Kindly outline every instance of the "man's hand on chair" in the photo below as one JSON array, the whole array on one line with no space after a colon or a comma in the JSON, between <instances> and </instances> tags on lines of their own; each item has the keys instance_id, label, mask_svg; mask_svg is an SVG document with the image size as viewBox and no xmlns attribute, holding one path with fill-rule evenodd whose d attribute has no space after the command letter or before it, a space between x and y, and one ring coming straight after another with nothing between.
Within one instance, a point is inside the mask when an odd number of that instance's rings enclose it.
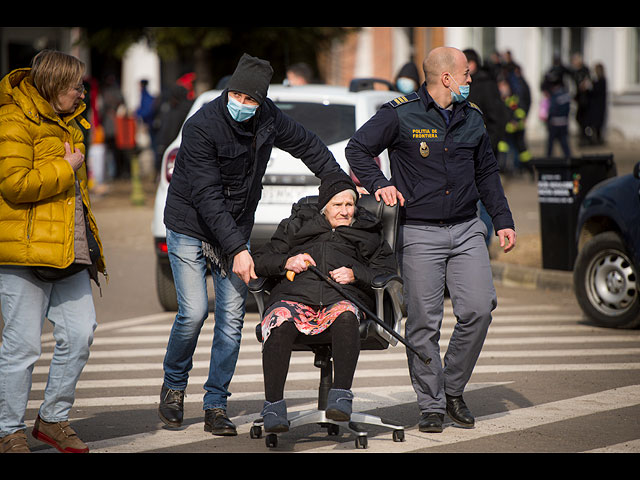
<instances>
[{"instance_id":1,"label":"man's hand on chair","mask_svg":"<svg viewBox=\"0 0 640 480\"><path fill-rule=\"evenodd\" d=\"M404 206L405 200L401 192L397 190L395 186L392 185L376 190L374 195L377 201L383 200L386 205L395 206L398 201L402 207Z\"/></svg>"}]
</instances>

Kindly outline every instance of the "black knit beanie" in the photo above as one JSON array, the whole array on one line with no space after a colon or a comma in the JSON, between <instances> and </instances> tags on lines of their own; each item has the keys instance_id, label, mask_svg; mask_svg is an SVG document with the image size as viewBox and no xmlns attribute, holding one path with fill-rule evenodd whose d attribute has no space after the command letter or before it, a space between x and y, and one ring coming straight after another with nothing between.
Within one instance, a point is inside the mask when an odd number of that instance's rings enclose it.
<instances>
[{"instance_id":1,"label":"black knit beanie","mask_svg":"<svg viewBox=\"0 0 640 480\"><path fill-rule=\"evenodd\" d=\"M345 190L352 189L356 194L357 199L357 188L350 176L343 172L336 172L325 177L321 180L321 184L319 188L318 204L318 208L321 209L330 201L333 196Z\"/></svg>"},{"instance_id":2,"label":"black knit beanie","mask_svg":"<svg viewBox=\"0 0 640 480\"><path fill-rule=\"evenodd\" d=\"M236 68L227 85L228 89L232 91L236 91L250 96L260 104L262 104L267 95L268 88L273 74L273 70L269 62L249 55L245 53L241 58Z\"/></svg>"}]
</instances>

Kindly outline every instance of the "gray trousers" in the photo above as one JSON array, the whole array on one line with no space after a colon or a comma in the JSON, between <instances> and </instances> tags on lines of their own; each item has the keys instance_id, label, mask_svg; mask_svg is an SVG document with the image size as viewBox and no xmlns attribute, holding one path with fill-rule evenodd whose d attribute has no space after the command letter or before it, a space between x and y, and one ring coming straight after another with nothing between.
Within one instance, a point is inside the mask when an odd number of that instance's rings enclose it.
<instances>
[{"instance_id":1,"label":"gray trousers","mask_svg":"<svg viewBox=\"0 0 640 480\"><path fill-rule=\"evenodd\" d=\"M486 227L480 218L454 225L436 226L403 225L399 230L398 257L404 281L404 291L407 308L406 337L418 350L433 359L428 366L407 349L409 371L421 412L445 413L446 407L445 393L451 395L461 395L470 378L484 342L497 301L485 239ZM440 351L440 330L443 318L445 282L449 292L457 322L442 362Z\"/></svg>"}]
</instances>

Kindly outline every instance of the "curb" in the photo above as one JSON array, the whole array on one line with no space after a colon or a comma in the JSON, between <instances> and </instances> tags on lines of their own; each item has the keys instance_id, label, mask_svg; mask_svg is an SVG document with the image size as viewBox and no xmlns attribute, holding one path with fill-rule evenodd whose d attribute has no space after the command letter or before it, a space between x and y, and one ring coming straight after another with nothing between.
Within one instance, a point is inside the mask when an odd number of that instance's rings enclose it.
<instances>
[{"instance_id":1,"label":"curb","mask_svg":"<svg viewBox=\"0 0 640 480\"><path fill-rule=\"evenodd\" d=\"M491 266L494 281L499 282L506 286L516 286L535 289L549 289L559 291L573 291L573 273L569 271L551 270L492 261Z\"/></svg>"}]
</instances>

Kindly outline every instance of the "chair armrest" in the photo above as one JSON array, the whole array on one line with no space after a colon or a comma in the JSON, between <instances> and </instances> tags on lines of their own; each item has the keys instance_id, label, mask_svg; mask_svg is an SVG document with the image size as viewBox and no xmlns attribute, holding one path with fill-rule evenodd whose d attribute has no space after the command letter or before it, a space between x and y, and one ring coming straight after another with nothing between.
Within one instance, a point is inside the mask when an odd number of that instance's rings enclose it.
<instances>
[{"instance_id":1,"label":"chair armrest","mask_svg":"<svg viewBox=\"0 0 640 480\"><path fill-rule=\"evenodd\" d=\"M384 288L392 281L398 281L402 286L403 280L399 275L395 274L381 274L374 277L372 281L372 286L375 290L375 288Z\"/></svg>"},{"instance_id":2,"label":"chair armrest","mask_svg":"<svg viewBox=\"0 0 640 480\"><path fill-rule=\"evenodd\" d=\"M268 279L267 277L260 277L256 279L252 279L249 281L248 288L249 292L254 293L259 293L263 291L265 287L265 285Z\"/></svg>"},{"instance_id":3,"label":"chair armrest","mask_svg":"<svg viewBox=\"0 0 640 480\"><path fill-rule=\"evenodd\" d=\"M387 326L399 334L401 330L404 304L403 291L403 280L398 274L379 274L372 280L372 287L375 297L375 314L387 324ZM378 325L374 323L370 328L377 332L377 335L393 346L397 345L397 340ZM387 308L384 307L388 301Z\"/></svg>"}]
</instances>

